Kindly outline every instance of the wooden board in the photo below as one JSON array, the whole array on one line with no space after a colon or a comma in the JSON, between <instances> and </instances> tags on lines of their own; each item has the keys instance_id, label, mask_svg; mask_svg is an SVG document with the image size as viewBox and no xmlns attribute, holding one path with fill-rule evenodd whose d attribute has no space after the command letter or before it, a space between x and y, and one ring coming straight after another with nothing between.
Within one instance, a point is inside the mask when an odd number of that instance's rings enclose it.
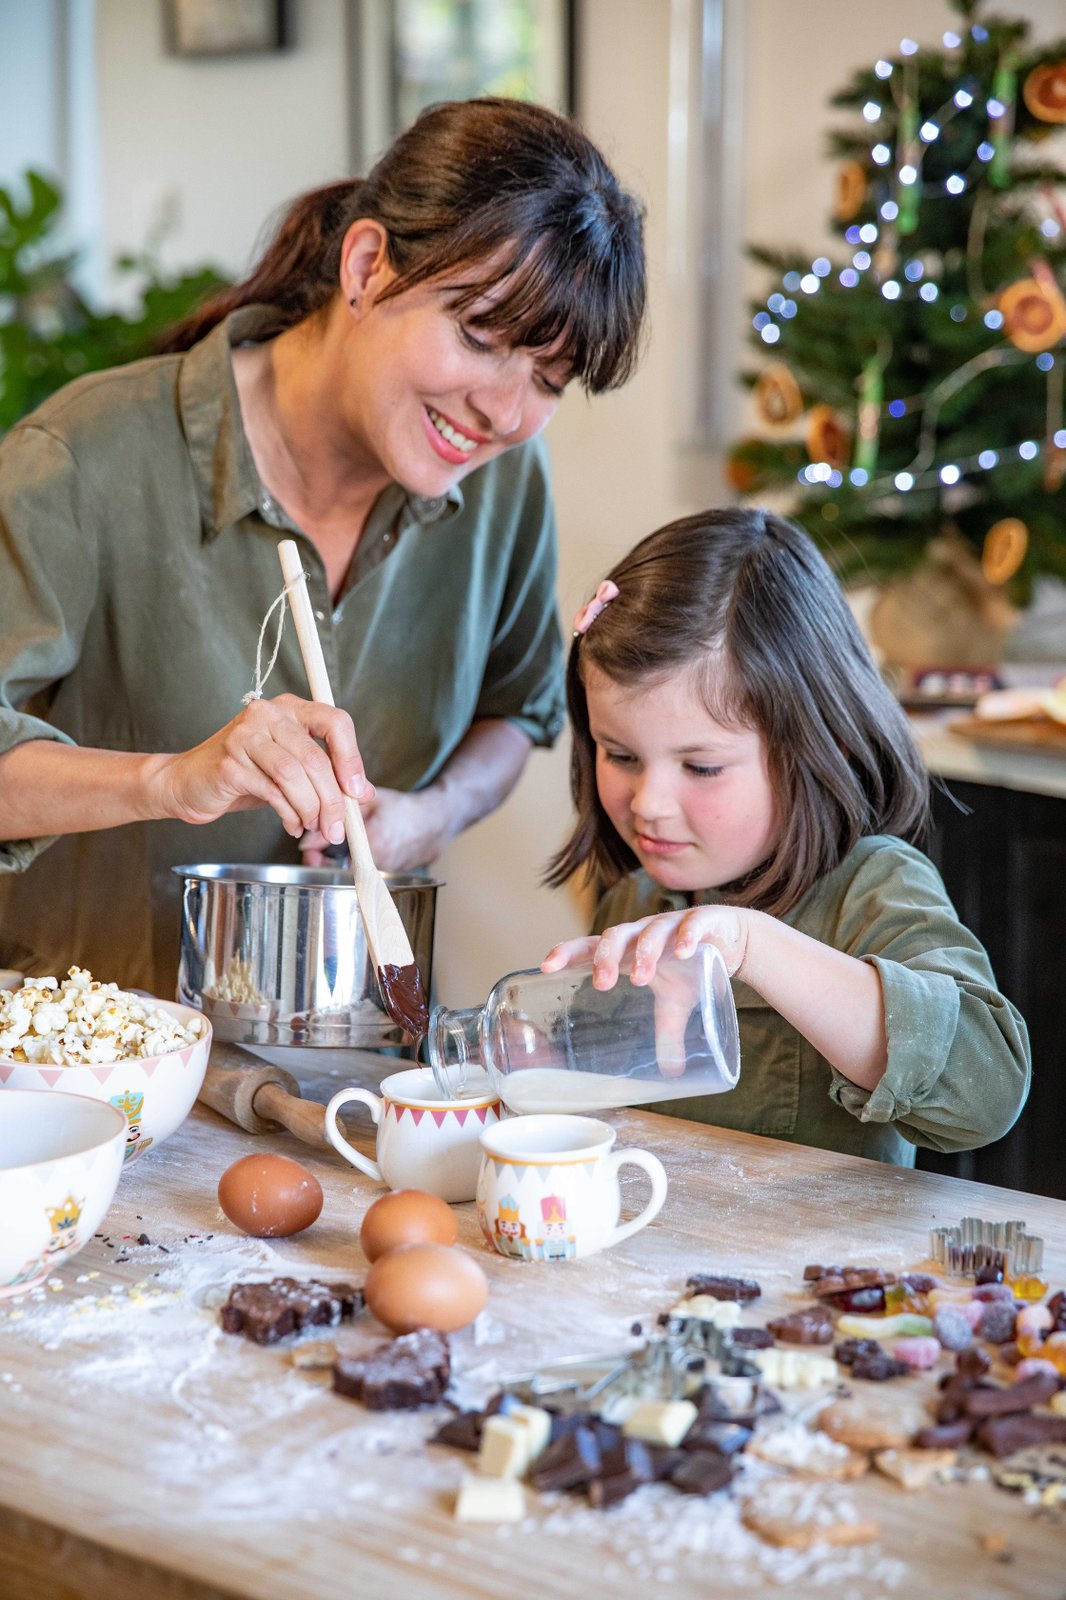
<instances>
[{"instance_id":1,"label":"wooden board","mask_svg":"<svg viewBox=\"0 0 1066 1600\"><path fill-rule=\"evenodd\" d=\"M0 1592L15 1599L262 1600L489 1600L493 1597L688 1597L847 1595L853 1600L936 1594L938 1600L1026 1596L1028 1600L1062 1600L1065 1519L1032 1509L988 1482L952 1483L911 1495L879 1476L844 1491L883 1527L877 1543L855 1549L778 1553L745 1531L728 1496L702 1500L662 1487L644 1489L610 1514L592 1512L579 1497L530 1498L526 1522L499 1528L454 1523L451 1505L468 1456L425 1443L441 1413L375 1415L326 1391L322 1378L293 1369L283 1348L261 1348L219 1332L215 1308L232 1282L281 1272L363 1277L357 1227L377 1189L330 1150L316 1152L281 1134L256 1140L199 1108L179 1132L127 1169L103 1233L35 1296L0 1303ZM458 1207L461 1243L483 1263L491 1283L488 1313L453 1345L462 1396L560 1356L620 1349L635 1318L649 1328L695 1270L721 1269L758 1277L765 1293L743 1320L754 1322L803 1302L800 1271L809 1260L875 1261L898 1270L925 1257L929 1228L970 1214L1023 1219L1046 1240L1050 1277L1066 1284L1066 1204L637 1112L614 1114L621 1144L650 1146L667 1167L671 1193L658 1220L616 1249L579 1263L514 1263L485 1251L471 1205ZM258 1147L299 1157L322 1181L326 1206L315 1228L289 1241L252 1241L237 1234L216 1209L215 1183L227 1164ZM980 1543L986 1531L1002 1530L1014 1559L1000 1563ZM302 1073L306 1091L324 1100L345 1081ZM366 1318L349 1337L367 1344L382 1335ZM627 1207L644 1195L642 1175L626 1178ZM901 1380L912 1392L932 1379Z\"/></svg>"},{"instance_id":2,"label":"wooden board","mask_svg":"<svg viewBox=\"0 0 1066 1600\"><path fill-rule=\"evenodd\" d=\"M1000 721L968 717L953 720L947 723L947 731L980 744L1011 750L1031 750L1041 754L1066 756L1066 724L1061 724L1049 718L1024 718Z\"/></svg>"}]
</instances>

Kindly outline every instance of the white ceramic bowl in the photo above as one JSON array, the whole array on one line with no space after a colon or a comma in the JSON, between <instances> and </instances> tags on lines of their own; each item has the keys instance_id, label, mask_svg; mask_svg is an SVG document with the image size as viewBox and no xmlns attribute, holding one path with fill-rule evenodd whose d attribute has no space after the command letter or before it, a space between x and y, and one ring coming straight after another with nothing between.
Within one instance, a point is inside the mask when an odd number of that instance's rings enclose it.
<instances>
[{"instance_id":1,"label":"white ceramic bowl","mask_svg":"<svg viewBox=\"0 0 1066 1600\"><path fill-rule=\"evenodd\" d=\"M128 1162L164 1140L183 1122L195 1102L205 1075L211 1043L211 1027L201 1013L178 1003L151 1001L187 1026L195 1019L203 1025L203 1032L195 1044L157 1056L127 1060L101 1065L53 1066L15 1061L0 1055L0 1089L33 1090L55 1089L108 1102L125 1114L129 1126L124 1158ZM0 1100L0 1117L5 1113Z\"/></svg>"},{"instance_id":2,"label":"white ceramic bowl","mask_svg":"<svg viewBox=\"0 0 1066 1600\"><path fill-rule=\"evenodd\" d=\"M127 1135L125 1116L111 1105L79 1095L51 1095L44 1090L13 1090L2 1098L0 1126L0 1298L20 1293L42 1281L90 1241L111 1204L122 1168Z\"/></svg>"}]
</instances>

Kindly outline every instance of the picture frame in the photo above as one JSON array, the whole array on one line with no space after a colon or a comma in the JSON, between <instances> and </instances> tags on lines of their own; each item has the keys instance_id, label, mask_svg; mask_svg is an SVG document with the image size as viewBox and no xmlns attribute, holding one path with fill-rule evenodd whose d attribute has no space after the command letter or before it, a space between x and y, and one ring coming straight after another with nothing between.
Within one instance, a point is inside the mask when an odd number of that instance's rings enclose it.
<instances>
[{"instance_id":1,"label":"picture frame","mask_svg":"<svg viewBox=\"0 0 1066 1600\"><path fill-rule=\"evenodd\" d=\"M284 49L287 42L285 0L163 0L164 43L168 54L188 58L207 58L268 53Z\"/></svg>"},{"instance_id":2,"label":"picture frame","mask_svg":"<svg viewBox=\"0 0 1066 1600\"><path fill-rule=\"evenodd\" d=\"M396 136L427 105L440 101L494 94L532 99L565 114L576 114L576 42L579 0L349 0L349 29L352 85L351 142L353 170L364 172Z\"/></svg>"}]
</instances>

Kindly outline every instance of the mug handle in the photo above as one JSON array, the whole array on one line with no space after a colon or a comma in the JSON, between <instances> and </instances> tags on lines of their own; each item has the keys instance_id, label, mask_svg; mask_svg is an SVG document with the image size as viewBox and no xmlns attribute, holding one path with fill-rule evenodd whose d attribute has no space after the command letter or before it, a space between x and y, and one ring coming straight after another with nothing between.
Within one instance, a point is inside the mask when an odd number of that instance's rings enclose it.
<instances>
[{"instance_id":1,"label":"mug handle","mask_svg":"<svg viewBox=\"0 0 1066 1600\"><path fill-rule=\"evenodd\" d=\"M638 1215L616 1226L604 1244L607 1248L629 1237L654 1219L662 1208L667 1195L668 1183L665 1170L660 1160L648 1151L636 1148L622 1150L608 1156L607 1160L616 1180L619 1169L625 1165L634 1165L643 1169L651 1179L652 1193L647 1205Z\"/></svg>"},{"instance_id":2,"label":"mug handle","mask_svg":"<svg viewBox=\"0 0 1066 1600\"><path fill-rule=\"evenodd\" d=\"M347 1160L376 1181L385 1182L378 1164L354 1148L342 1134L337 1124L338 1113L343 1105L355 1101L363 1102L368 1108L375 1126L379 1126L383 1108L383 1100L370 1091L355 1086L340 1091L334 1095L325 1110L325 1133L334 1148Z\"/></svg>"}]
</instances>

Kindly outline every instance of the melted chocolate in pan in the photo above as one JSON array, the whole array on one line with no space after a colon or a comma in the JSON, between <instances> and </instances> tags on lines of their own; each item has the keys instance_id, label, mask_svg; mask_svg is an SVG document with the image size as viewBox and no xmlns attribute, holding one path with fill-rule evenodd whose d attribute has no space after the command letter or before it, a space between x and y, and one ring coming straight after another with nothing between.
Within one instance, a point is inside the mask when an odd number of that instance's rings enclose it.
<instances>
[{"instance_id":1,"label":"melted chocolate in pan","mask_svg":"<svg viewBox=\"0 0 1066 1600\"><path fill-rule=\"evenodd\" d=\"M415 963L405 965L385 964L377 969L377 977L387 1012L399 1025L417 1041L424 1037L428 1029L429 1020L428 1005L420 973Z\"/></svg>"}]
</instances>

